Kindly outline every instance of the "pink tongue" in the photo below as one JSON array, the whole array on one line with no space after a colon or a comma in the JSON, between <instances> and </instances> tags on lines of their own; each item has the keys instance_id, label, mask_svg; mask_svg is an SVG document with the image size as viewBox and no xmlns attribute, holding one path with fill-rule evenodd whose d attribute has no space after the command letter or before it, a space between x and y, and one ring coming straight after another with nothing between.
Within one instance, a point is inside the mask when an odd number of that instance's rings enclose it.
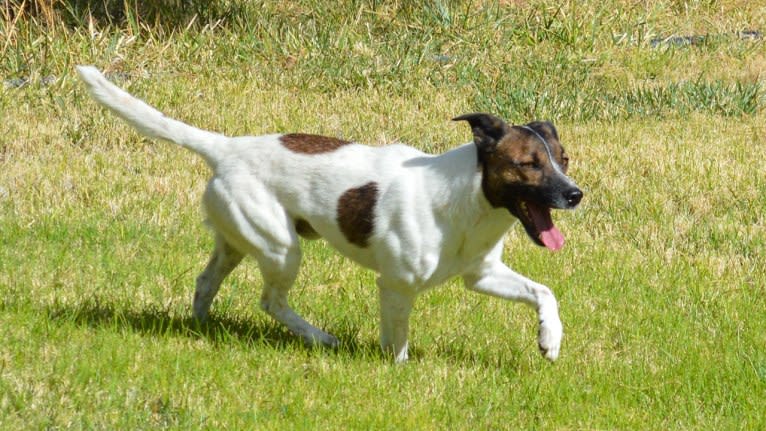
<instances>
[{"instance_id":1,"label":"pink tongue","mask_svg":"<svg viewBox=\"0 0 766 431\"><path fill-rule=\"evenodd\" d=\"M533 222L536 228L540 233L540 239L547 248L553 251L556 251L562 248L564 244L564 238L560 231L553 224L550 213L550 209L546 208L527 202L527 206Z\"/></svg>"}]
</instances>

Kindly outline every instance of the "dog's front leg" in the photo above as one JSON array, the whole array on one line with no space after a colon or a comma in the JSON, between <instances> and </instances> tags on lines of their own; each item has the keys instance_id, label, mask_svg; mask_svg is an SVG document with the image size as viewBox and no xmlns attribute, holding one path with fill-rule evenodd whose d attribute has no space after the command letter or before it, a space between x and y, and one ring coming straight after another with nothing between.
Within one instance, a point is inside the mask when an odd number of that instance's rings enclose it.
<instances>
[{"instance_id":1,"label":"dog's front leg","mask_svg":"<svg viewBox=\"0 0 766 431\"><path fill-rule=\"evenodd\" d=\"M476 273L463 275L466 287L474 291L514 301L524 302L537 309L539 321L538 345L543 355L550 361L555 361L558 357L563 330L559 316L557 302L551 290L547 287L531 280L516 273L499 261L487 262Z\"/></svg>"},{"instance_id":2,"label":"dog's front leg","mask_svg":"<svg viewBox=\"0 0 766 431\"><path fill-rule=\"evenodd\" d=\"M385 353L393 355L395 362L400 363L408 360L408 340L409 318L414 302L415 294L402 286L388 285L386 281L379 277L378 282L380 301L380 341L381 347Z\"/></svg>"}]
</instances>

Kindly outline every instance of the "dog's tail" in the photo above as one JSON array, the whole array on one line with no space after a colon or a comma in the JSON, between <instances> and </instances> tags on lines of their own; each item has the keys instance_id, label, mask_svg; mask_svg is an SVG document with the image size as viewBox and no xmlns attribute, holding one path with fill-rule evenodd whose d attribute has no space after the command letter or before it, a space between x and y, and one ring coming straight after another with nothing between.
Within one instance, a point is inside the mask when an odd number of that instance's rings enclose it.
<instances>
[{"instance_id":1,"label":"dog's tail","mask_svg":"<svg viewBox=\"0 0 766 431\"><path fill-rule=\"evenodd\" d=\"M225 136L193 127L184 123L167 117L157 110L111 83L94 66L77 66L77 71L81 79L85 82L92 97L101 104L108 108L143 134L150 137L168 140L184 147L202 156L210 167L214 168L221 156L222 147L225 143Z\"/></svg>"}]
</instances>

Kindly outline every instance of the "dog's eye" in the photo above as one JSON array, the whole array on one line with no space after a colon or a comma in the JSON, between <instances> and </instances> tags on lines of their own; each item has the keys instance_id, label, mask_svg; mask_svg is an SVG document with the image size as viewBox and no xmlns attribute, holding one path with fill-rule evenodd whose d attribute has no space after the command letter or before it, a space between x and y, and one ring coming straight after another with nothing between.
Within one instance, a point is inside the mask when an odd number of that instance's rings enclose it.
<instances>
[{"instance_id":1,"label":"dog's eye","mask_svg":"<svg viewBox=\"0 0 766 431\"><path fill-rule=\"evenodd\" d=\"M511 163L514 167L519 168L540 169L541 167L539 160L535 159L531 160L517 161L512 161Z\"/></svg>"},{"instance_id":2,"label":"dog's eye","mask_svg":"<svg viewBox=\"0 0 766 431\"><path fill-rule=\"evenodd\" d=\"M525 168L536 169L540 169L541 165L539 161L535 160L533 161L518 163L518 166Z\"/></svg>"}]
</instances>

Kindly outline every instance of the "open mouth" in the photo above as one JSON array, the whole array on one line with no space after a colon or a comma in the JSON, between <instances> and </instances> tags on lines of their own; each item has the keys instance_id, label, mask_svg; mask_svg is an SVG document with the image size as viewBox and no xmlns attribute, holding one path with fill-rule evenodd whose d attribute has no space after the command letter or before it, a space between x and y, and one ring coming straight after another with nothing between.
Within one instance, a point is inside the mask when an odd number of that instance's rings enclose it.
<instances>
[{"instance_id":1,"label":"open mouth","mask_svg":"<svg viewBox=\"0 0 766 431\"><path fill-rule=\"evenodd\" d=\"M516 209L515 214L521 221L527 233L534 242L551 250L556 251L562 248L564 244L564 238L560 231L556 228L552 221L550 208L534 203L527 201L519 200L515 203Z\"/></svg>"}]
</instances>

